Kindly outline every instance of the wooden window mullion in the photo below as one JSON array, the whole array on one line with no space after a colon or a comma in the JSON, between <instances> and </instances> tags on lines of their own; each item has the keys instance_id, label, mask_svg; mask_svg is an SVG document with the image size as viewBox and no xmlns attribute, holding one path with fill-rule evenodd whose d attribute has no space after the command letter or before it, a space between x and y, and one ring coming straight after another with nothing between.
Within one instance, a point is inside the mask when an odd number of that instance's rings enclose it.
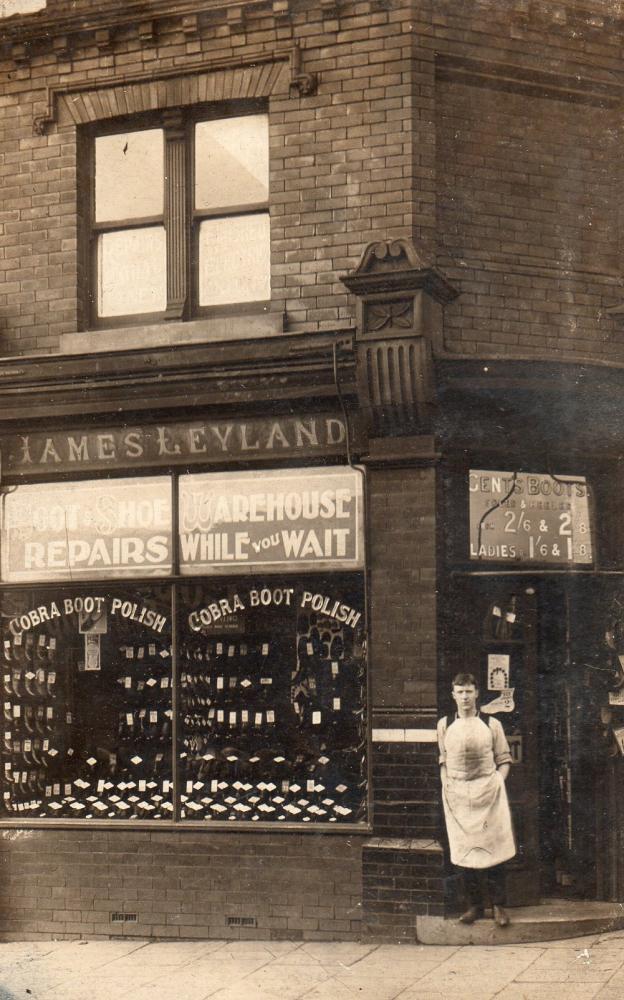
<instances>
[{"instance_id":1,"label":"wooden window mullion","mask_svg":"<svg viewBox=\"0 0 624 1000\"><path fill-rule=\"evenodd\" d=\"M183 117L178 111L165 113L164 121L165 139L165 224L167 239L167 300L166 319L184 319L187 312L189 289L189 273L187 193L187 141L185 125Z\"/></svg>"}]
</instances>

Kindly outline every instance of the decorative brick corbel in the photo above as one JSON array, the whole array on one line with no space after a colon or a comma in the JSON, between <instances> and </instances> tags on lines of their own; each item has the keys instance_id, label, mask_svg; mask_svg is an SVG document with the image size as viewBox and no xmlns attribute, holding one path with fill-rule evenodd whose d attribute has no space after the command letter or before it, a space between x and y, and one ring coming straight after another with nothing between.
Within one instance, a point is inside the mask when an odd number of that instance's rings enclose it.
<instances>
[{"instance_id":1,"label":"decorative brick corbel","mask_svg":"<svg viewBox=\"0 0 624 1000\"><path fill-rule=\"evenodd\" d=\"M421 256L412 243L405 239L371 243L367 246L357 267L341 279L348 289L357 296L357 329L356 336L358 392L362 408L367 413L369 435L424 433L429 429L435 400L433 358L436 350L442 346L442 314L444 305L459 294L440 272Z\"/></svg>"},{"instance_id":2,"label":"decorative brick corbel","mask_svg":"<svg viewBox=\"0 0 624 1000\"><path fill-rule=\"evenodd\" d=\"M53 38L52 45L53 52L59 62L71 61L73 57L73 38L69 35L60 35Z\"/></svg>"},{"instance_id":3,"label":"decorative brick corbel","mask_svg":"<svg viewBox=\"0 0 624 1000\"><path fill-rule=\"evenodd\" d=\"M226 17L227 24L231 31L241 30L244 25L245 19L245 10L242 5L227 7Z\"/></svg>"},{"instance_id":4,"label":"decorative brick corbel","mask_svg":"<svg viewBox=\"0 0 624 1000\"><path fill-rule=\"evenodd\" d=\"M292 14L291 5L291 0L273 0L272 9L273 17L277 25L283 25L289 22Z\"/></svg>"},{"instance_id":5,"label":"decorative brick corbel","mask_svg":"<svg viewBox=\"0 0 624 1000\"><path fill-rule=\"evenodd\" d=\"M96 29L94 36L95 45L101 54L107 54L111 52L113 48L113 31L109 28Z\"/></svg>"},{"instance_id":6,"label":"decorative brick corbel","mask_svg":"<svg viewBox=\"0 0 624 1000\"><path fill-rule=\"evenodd\" d=\"M32 55L31 46L27 43L14 43L11 47L11 59L19 66L27 65L30 61Z\"/></svg>"},{"instance_id":7,"label":"decorative brick corbel","mask_svg":"<svg viewBox=\"0 0 624 1000\"><path fill-rule=\"evenodd\" d=\"M138 23L138 36L141 43L147 45L152 45L156 43L157 39L157 24L155 20L150 19Z\"/></svg>"},{"instance_id":8,"label":"decorative brick corbel","mask_svg":"<svg viewBox=\"0 0 624 1000\"><path fill-rule=\"evenodd\" d=\"M200 33L199 19L197 14L189 14L183 16L181 24L182 24L182 30L184 35L187 40L194 40L198 38Z\"/></svg>"}]
</instances>

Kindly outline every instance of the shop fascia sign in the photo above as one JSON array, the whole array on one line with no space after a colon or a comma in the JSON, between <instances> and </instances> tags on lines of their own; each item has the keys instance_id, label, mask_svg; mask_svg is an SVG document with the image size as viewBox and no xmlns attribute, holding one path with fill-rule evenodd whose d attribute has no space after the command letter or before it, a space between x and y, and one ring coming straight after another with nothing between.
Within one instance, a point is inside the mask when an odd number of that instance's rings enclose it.
<instances>
[{"instance_id":1,"label":"shop fascia sign","mask_svg":"<svg viewBox=\"0 0 624 1000\"><path fill-rule=\"evenodd\" d=\"M180 571L183 575L247 573L257 568L290 572L302 568L360 569L364 565L363 540L362 478L358 471L343 466L278 471L188 475L179 477L179 543ZM12 583L170 575L173 570L173 479L164 475L132 478L13 486L3 494L1 508L1 580Z\"/></svg>"},{"instance_id":2,"label":"shop fascia sign","mask_svg":"<svg viewBox=\"0 0 624 1000\"><path fill-rule=\"evenodd\" d=\"M3 477L20 476L29 477L70 472L98 471L106 469L152 468L226 461L230 459L269 460L278 457L303 457L315 455L343 455L345 450L346 430L343 417L332 413L281 416L277 418L233 419L213 421L171 422L153 425L89 428L17 434L0 438Z\"/></svg>"},{"instance_id":3,"label":"shop fascia sign","mask_svg":"<svg viewBox=\"0 0 624 1000\"><path fill-rule=\"evenodd\" d=\"M593 564L593 550L590 511L590 490L585 476L580 476L484 470L469 470L469 484L470 560L568 566Z\"/></svg>"}]
</instances>

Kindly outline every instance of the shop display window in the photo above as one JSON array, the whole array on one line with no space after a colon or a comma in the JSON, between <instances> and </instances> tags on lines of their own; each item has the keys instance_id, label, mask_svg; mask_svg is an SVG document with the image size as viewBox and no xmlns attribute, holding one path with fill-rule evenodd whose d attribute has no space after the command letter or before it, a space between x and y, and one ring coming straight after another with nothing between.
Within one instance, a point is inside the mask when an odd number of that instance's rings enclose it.
<instances>
[{"instance_id":1,"label":"shop display window","mask_svg":"<svg viewBox=\"0 0 624 1000\"><path fill-rule=\"evenodd\" d=\"M2 541L0 612L3 700L0 785L0 818L9 819L155 820L206 824L227 821L352 824L366 821L367 781L366 728L366 632L361 479L353 469L319 467L315 469L124 478L7 486L0 504Z\"/></svg>"},{"instance_id":2,"label":"shop display window","mask_svg":"<svg viewBox=\"0 0 624 1000\"><path fill-rule=\"evenodd\" d=\"M353 576L299 580L272 577L264 580L189 584L180 587L180 624L181 742L180 749L181 819L351 823L365 818L366 764L364 625L362 577Z\"/></svg>"},{"instance_id":3,"label":"shop display window","mask_svg":"<svg viewBox=\"0 0 624 1000\"><path fill-rule=\"evenodd\" d=\"M121 590L76 592L76 588L11 592L3 594L1 638L2 644L3 727L0 810L5 817L69 817L91 819L169 819L173 817L171 604L170 587L125 587Z\"/></svg>"}]
</instances>

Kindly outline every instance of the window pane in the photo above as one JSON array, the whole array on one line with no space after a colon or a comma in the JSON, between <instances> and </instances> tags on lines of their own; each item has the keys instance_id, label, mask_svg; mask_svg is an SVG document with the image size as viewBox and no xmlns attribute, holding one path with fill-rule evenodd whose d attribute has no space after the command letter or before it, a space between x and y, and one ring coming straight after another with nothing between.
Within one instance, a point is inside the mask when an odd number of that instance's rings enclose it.
<instances>
[{"instance_id":1,"label":"window pane","mask_svg":"<svg viewBox=\"0 0 624 1000\"><path fill-rule=\"evenodd\" d=\"M166 305L166 237L164 227L150 227L101 234L98 239L97 261L98 273L98 316L108 317L165 311Z\"/></svg>"},{"instance_id":2,"label":"window pane","mask_svg":"<svg viewBox=\"0 0 624 1000\"><path fill-rule=\"evenodd\" d=\"M104 819L170 819L172 815L172 679L170 589L128 586L108 592L95 588L83 592L75 589L4 594L2 607L3 767L0 777L0 814L10 817Z\"/></svg>"},{"instance_id":3,"label":"window pane","mask_svg":"<svg viewBox=\"0 0 624 1000\"><path fill-rule=\"evenodd\" d=\"M199 302L201 306L266 300L270 298L270 223L268 213L207 220L201 223L199 230Z\"/></svg>"},{"instance_id":4,"label":"window pane","mask_svg":"<svg viewBox=\"0 0 624 1000\"><path fill-rule=\"evenodd\" d=\"M164 147L162 130L156 129L96 137L95 143L95 222L111 221L162 215L164 200Z\"/></svg>"},{"instance_id":5,"label":"window pane","mask_svg":"<svg viewBox=\"0 0 624 1000\"><path fill-rule=\"evenodd\" d=\"M252 578L234 583L203 582L181 588L179 634L180 638L181 726L181 816L182 820L352 823L366 820L366 722L363 577L352 575L307 579Z\"/></svg>"},{"instance_id":6,"label":"window pane","mask_svg":"<svg viewBox=\"0 0 624 1000\"><path fill-rule=\"evenodd\" d=\"M2 518L0 542L3 581L13 583L95 579L105 577L167 575L171 570L171 534L172 530L171 481L168 477L146 477L132 479L92 480L80 482L17 486L2 497ZM99 443L100 455L115 459L113 435L102 435ZM55 451L53 443L48 457L53 464Z\"/></svg>"},{"instance_id":7,"label":"window pane","mask_svg":"<svg viewBox=\"0 0 624 1000\"><path fill-rule=\"evenodd\" d=\"M223 119L198 123L195 130L195 206L200 209L212 209L268 201L268 116L258 115Z\"/></svg>"}]
</instances>

